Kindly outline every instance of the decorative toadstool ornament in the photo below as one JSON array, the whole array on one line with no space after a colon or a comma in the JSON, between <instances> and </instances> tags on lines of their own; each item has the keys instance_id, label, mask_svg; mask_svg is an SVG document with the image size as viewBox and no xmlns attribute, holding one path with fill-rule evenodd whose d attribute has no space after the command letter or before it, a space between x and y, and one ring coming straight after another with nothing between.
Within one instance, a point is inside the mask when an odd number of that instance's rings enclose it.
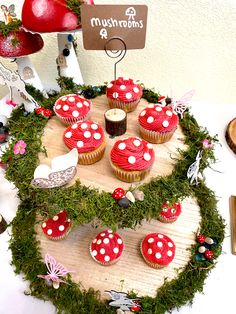
<instances>
[{"instance_id":1,"label":"decorative toadstool ornament","mask_svg":"<svg viewBox=\"0 0 236 314\"><path fill-rule=\"evenodd\" d=\"M70 7L70 1L66 0L25 0L22 9L22 22L24 27L29 30L36 33L58 33L58 44L59 54L57 61L60 76L71 77L76 84L83 84L83 80L76 54L72 43L73 41L73 37L71 33L77 31L81 28L80 17L80 4L87 4L91 5L94 4L93 0L78 1L74 8Z\"/></svg>"}]
</instances>

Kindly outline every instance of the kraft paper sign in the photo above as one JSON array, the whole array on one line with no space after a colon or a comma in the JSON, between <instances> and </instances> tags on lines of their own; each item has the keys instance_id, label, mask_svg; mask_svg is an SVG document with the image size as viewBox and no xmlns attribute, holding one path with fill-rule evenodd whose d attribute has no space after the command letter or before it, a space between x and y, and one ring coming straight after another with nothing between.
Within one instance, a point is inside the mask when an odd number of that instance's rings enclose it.
<instances>
[{"instance_id":1,"label":"kraft paper sign","mask_svg":"<svg viewBox=\"0 0 236 314\"><path fill-rule=\"evenodd\" d=\"M110 40L111 38L118 37L124 41L127 49L143 49L145 46L146 33L147 17L148 8L144 5L81 5L81 16L84 48L88 50L104 50L106 43L109 42L109 47L106 48L112 50L110 49L124 50L125 48L120 40Z\"/></svg>"}]
</instances>

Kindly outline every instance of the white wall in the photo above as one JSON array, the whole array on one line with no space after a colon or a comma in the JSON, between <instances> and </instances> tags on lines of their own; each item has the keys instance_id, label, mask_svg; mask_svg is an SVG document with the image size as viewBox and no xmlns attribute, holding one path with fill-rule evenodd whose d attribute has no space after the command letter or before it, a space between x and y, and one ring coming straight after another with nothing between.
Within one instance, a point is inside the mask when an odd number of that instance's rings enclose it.
<instances>
[{"instance_id":1,"label":"white wall","mask_svg":"<svg viewBox=\"0 0 236 314\"><path fill-rule=\"evenodd\" d=\"M196 90L194 101L213 103L236 103L236 0L122 0L118 1L112 0L95 0L96 4L147 4L149 9L146 47L142 50L131 50L127 52L127 56L118 66L118 75L129 77L142 82L148 87L152 87L164 94L169 94L171 86L176 97L180 97L191 88ZM85 83L90 84L99 84L113 79L113 61L106 56L103 51L87 51L83 49L81 33L77 35L79 47L78 56ZM54 83L57 76L55 61L57 54L57 43L55 34L44 34L45 48L40 52L32 56L32 60L44 84L48 85ZM14 2L19 18L23 0L5 0L1 2L8 5ZM0 58L5 65L10 65L6 61ZM3 93L1 85L0 95Z\"/></svg>"}]
</instances>

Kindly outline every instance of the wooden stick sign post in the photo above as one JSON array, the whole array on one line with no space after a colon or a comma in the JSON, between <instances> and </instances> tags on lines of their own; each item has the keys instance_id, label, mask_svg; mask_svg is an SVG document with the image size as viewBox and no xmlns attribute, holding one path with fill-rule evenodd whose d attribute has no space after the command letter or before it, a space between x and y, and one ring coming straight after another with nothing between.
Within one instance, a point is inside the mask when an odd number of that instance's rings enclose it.
<instances>
[{"instance_id":1,"label":"wooden stick sign post","mask_svg":"<svg viewBox=\"0 0 236 314\"><path fill-rule=\"evenodd\" d=\"M124 41L127 49L143 49L145 46L146 34L147 16L148 8L144 5L95 5L91 6L85 5L81 5L81 17L83 33L83 38L84 48L88 50L103 50L108 41L113 38L119 38ZM109 43L109 50L124 50L124 47L120 41L115 41L115 40Z\"/></svg>"}]
</instances>

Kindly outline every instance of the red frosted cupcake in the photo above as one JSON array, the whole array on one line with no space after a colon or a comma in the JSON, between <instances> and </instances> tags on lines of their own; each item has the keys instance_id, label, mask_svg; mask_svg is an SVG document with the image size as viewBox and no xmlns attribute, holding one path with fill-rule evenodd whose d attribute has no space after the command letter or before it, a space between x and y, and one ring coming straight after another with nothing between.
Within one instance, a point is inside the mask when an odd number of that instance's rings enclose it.
<instances>
[{"instance_id":1,"label":"red frosted cupcake","mask_svg":"<svg viewBox=\"0 0 236 314\"><path fill-rule=\"evenodd\" d=\"M92 164L100 160L103 156L105 149L106 144L105 141L104 132L101 126L95 122L90 120L85 121L76 123L69 127L65 130L63 135L63 139L68 148L72 149L77 148L79 154L79 158L78 163L80 164L87 165Z\"/></svg>"},{"instance_id":2,"label":"red frosted cupcake","mask_svg":"<svg viewBox=\"0 0 236 314\"><path fill-rule=\"evenodd\" d=\"M149 104L139 115L140 134L142 138L149 142L154 143L163 143L169 141L174 133L177 127L179 119L176 112L172 110L172 108L165 106L164 107L157 104Z\"/></svg>"},{"instance_id":3,"label":"red frosted cupcake","mask_svg":"<svg viewBox=\"0 0 236 314\"><path fill-rule=\"evenodd\" d=\"M122 238L116 233L111 230L106 230L101 232L100 232L92 242L90 246L90 251L91 255L95 261L105 266L114 264L115 263L119 260L123 252L124 248L124 244Z\"/></svg>"},{"instance_id":4,"label":"red frosted cupcake","mask_svg":"<svg viewBox=\"0 0 236 314\"><path fill-rule=\"evenodd\" d=\"M151 233L146 236L143 240L141 244L141 252L144 259L146 263L152 267L157 268L162 268L168 266L169 263L174 259L175 253L175 245L173 241L167 236L163 234L159 233Z\"/></svg>"},{"instance_id":5,"label":"red frosted cupcake","mask_svg":"<svg viewBox=\"0 0 236 314\"><path fill-rule=\"evenodd\" d=\"M181 204L179 203L175 203L171 205L167 202L162 204L162 209L159 216L159 220L162 222L167 223L171 223L177 220L179 216L181 213Z\"/></svg>"},{"instance_id":6,"label":"red frosted cupcake","mask_svg":"<svg viewBox=\"0 0 236 314\"><path fill-rule=\"evenodd\" d=\"M127 112L130 112L135 110L142 96L142 87L139 85L134 83L132 79L126 79L122 77L119 77L115 82L114 80L107 86L106 90L106 94L110 108L119 108Z\"/></svg>"},{"instance_id":7,"label":"red frosted cupcake","mask_svg":"<svg viewBox=\"0 0 236 314\"><path fill-rule=\"evenodd\" d=\"M51 240L59 240L65 238L65 237L69 232L71 230L72 224L71 220L67 218L68 216L67 212L65 211L60 211L59 213L51 218L50 218L42 223L41 227L43 232L45 236Z\"/></svg>"},{"instance_id":8,"label":"red frosted cupcake","mask_svg":"<svg viewBox=\"0 0 236 314\"><path fill-rule=\"evenodd\" d=\"M53 109L58 118L63 122L68 125L70 125L76 123L76 122L85 120L91 108L91 104L90 100L84 98L79 95L75 94L68 94L70 95L61 96L55 103Z\"/></svg>"},{"instance_id":9,"label":"red frosted cupcake","mask_svg":"<svg viewBox=\"0 0 236 314\"><path fill-rule=\"evenodd\" d=\"M154 161L154 151L152 145L143 140L136 137L131 137L122 140L118 140L114 145L110 153L111 164L113 171L117 178L123 181L128 182L140 181L149 173L152 165Z\"/></svg>"}]
</instances>

